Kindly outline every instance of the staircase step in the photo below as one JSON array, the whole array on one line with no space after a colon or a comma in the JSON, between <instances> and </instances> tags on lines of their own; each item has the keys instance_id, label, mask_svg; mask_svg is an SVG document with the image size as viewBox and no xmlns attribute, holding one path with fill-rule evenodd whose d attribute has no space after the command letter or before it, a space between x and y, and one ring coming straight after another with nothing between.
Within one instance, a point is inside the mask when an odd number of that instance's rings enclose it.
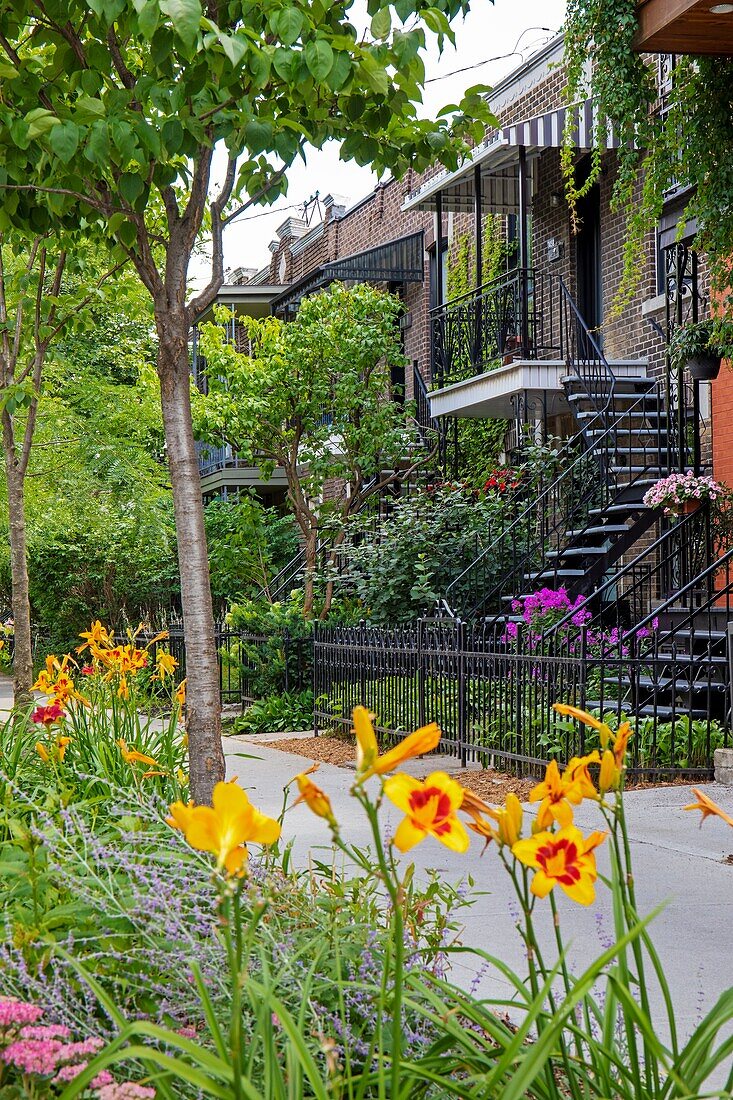
<instances>
[{"instance_id":1,"label":"staircase step","mask_svg":"<svg viewBox=\"0 0 733 1100\"><path fill-rule=\"evenodd\" d=\"M571 580L584 577L586 574L586 570L578 569L565 569L567 568L551 569L546 568L540 571L527 573L523 575L525 581L536 581L544 579L560 580L567 579Z\"/></svg>"},{"instance_id":2,"label":"staircase step","mask_svg":"<svg viewBox=\"0 0 733 1100\"><path fill-rule=\"evenodd\" d=\"M546 556L548 560L554 560L567 557L588 556L596 555L601 556L607 553L607 547L589 545L575 546L570 545L560 550L552 551L548 552Z\"/></svg>"},{"instance_id":3,"label":"staircase step","mask_svg":"<svg viewBox=\"0 0 733 1100\"><path fill-rule=\"evenodd\" d=\"M589 537L595 535L607 537L626 534L628 530L628 526L620 524L609 524L605 525L590 526L583 529L572 530L566 533L569 540L578 537Z\"/></svg>"}]
</instances>

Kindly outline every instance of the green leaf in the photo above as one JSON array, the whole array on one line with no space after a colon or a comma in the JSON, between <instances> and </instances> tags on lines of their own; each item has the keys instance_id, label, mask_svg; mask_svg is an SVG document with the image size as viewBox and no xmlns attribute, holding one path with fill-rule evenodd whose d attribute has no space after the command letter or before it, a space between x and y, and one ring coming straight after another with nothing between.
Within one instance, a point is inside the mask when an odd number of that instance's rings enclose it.
<instances>
[{"instance_id":1,"label":"green leaf","mask_svg":"<svg viewBox=\"0 0 733 1100\"><path fill-rule=\"evenodd\" d=\"M36 108L28 113L25 117L25 121L28 127L27 133L30 141L48 132L54 127L58 125L59 121L53 113L43 108Z\"/></svg>"},{"instance_id":2,"label":"green leaf","mask_svg":"<svg viewBox=\"0 0 733 1100\"><path fill-rule=\"evenodd\" d=\"M53 151L64 164L68 164L75 155L79 145L79 129L74 123L67 121L53 127L49 135L49 143Z\"/></svg>"},{"instance_id":3,"label":"green leaf","mask_svg":"<svg viewBox=\"0 0 733 1100\"><path fill-rule=\"evenodd\" d=\"M144 181L137 175L130 173L124 173L120 178L119 185L119 189L122 196L130 205L134 205L136 201L142 194L144 190Z\"/></svg>"},{"instance_id":4,"label":"green leaf","mask_svg":"<svg viewBox=\"0 0 733 1100\"><path fill-rule=\"evenodd\" d=\"M391 28L391 12L389 7L384 7L373 15L371 22L371 32L374 37L378 39L384 39L389 35Z\"/></svg>"},{"instance_id":5,"label":"green leaf","mask_svg":"<svg viewBox=\"0 0 733 1100\"><path fill-rule=\"evenodd\" d=\"M368 54L362 59L360 69L366 83L371 90L377 94L386 95L389 87L389 82L386 70L379 66L377 62L371 54Z\"/></svg>"},{"instance_id":6,"label":"green leaf","mask_svg":"<svg viewBox=\"0 0 733 1100\"><path fill-rule=\"evenodd\" d=\"M243 38L224 34L220 34L219 40L223 50L233 67L237 67L247 52L247 43Z\"/></svg>"},{"instance_id":7,"label":"green leaf","mask_svg":"<svg viewBox=\"0 0 733 1100\"><path fill-rule=\"evenodd\" d=\"M158 26L160 10L157 0L148 0L139 11L138 16L138 24L141 32L148 41L151 40Z\"/></svg>"},{"instance_id":8,"label":"green leaf","mask_svg":"<svg viewBox=\"0 0 733 1100\"><path fill-rule=\"evenodd\" d=\"M257 153L268 149L273 139L273 128L270 122L257 119L252 119L247 124L245 128L245 137L249 151L252 153Z\"/></svg>"},{"instance_id":9,"label":"green leaf","mask_svg":"<svg viewBox=\"0 0 733 1100\"><path fill-rule=\"evenodd\" d=\"M333 51L329 43L323 39L318 39L308 43L305 48L305 59L310 72L316 81L323 82L331 70L334 60Z\"/></svg>"},{"instance_id":10,"label":"green leaf","mask_svg":"<svg viewBox=\"0 0 733 1100\"><path fill-rule=\"evenodd\" d=\"M335 54L333 65L327 77L327 83L329 87L335 91L340 90L347 81L351 73L352 67L352 59L349 53L344 51L340 51Z\"/></svg>"},{"instance_id":11,"label":"green leaf","mask_svg":"<svg viewBox=\"0 0 733 1100\"><path fill-rule=\"evenodd\" d=\"M194 45L197 37L202 16L202 9L199 0L160 0L160 10L170 18L175 32L187 47Z\"/></svg>"},{"instance_id":12,"label":"green leaf","mask_svg":"<svg viewBox=\"0 0 733 1100\"><path fill-rule=\"evenodd\" d=\"M304 21L303 15L301 11L294 7L287 7L280 11L273 22L277 33L283 45L289 46L296 42L302 30Z\"/></svg>"}]
</instances>

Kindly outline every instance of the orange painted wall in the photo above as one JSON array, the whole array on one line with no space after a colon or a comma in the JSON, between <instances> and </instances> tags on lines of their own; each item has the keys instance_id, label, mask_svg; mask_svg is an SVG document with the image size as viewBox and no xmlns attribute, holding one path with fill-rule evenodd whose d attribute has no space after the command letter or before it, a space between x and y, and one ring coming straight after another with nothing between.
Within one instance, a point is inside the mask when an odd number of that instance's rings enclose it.
<instances>
[{"instance_id":1,"label":"orange painted wall","mask_svg":"<svg viewBox=\"0 0 733 1100\"><path fill-rule=\"evenodd\" d=\"M733 487L733 368L725 361L718 377L712 384L712 413L713 473L714 477Z\"/></svg>"}]
</instances>

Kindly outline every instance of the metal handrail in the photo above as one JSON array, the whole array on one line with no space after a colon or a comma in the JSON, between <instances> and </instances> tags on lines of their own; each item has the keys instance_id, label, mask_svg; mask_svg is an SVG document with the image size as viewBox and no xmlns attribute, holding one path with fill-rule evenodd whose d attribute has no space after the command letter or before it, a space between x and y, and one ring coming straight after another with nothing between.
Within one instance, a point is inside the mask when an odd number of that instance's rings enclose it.
<instances>
[{"instance_id":1,"label":"metal handrail","mask_svg":"<svg viewBox=\"0 0 733 1100\"><path fill-rule=\"evenodd\" d=\"M615 587L627 577L631 576L638 571L640 564L648 558L654 558L665 545L674 541L689 528L695 526L699 517L699 512L681 517L679 522L665 531L629 562L611 576L601 585L593 589L592 598L595 602L600 599L603 604L603 595ZM579 608L569 610L567 614L543 633L543 640L558 634L571 623ZM590 626L602 617L602 611L597 611L585 625ZM649 616L653 619L659 612L655 610Z\"/></svg>"},{"instance_id":2,"label":"metal handrail","mask_svg":"<svg viewBox=\"0 0 733 1100\"><path fill-rule=\"evenodd\" d=\"M617 483L612 478L608 456L610 452L609 444L612 440L614 451L617 432L615 423L605 427L601 435L587 445L586 435L590 427L598 422L603 423L603 416L598 412L590 424L572 437L561 454L566 454L580 442L586 443L586 447L577 458L548 484L544 491L491 542L475 561L453 580L444 593L443 600L446 608L453 610L449 594L466 581L469 574L496 552L501 545L511 538L511 533L518 530L541 509L541 505L552 497L565 482L570 481L579 466L596 455L605 466L599 483L602 491L610 489L615 492ZM531 553L540 550L542 554L546 553L546 547L535 546L528 554L514 563L510 574L505 573L482 598L480 603L484 603L498 590L506 585L509 576L529 560ZM629 414L649 400L650 392L646 391L624 413ZM625 484L632 486L638 477Z\"/></svg>"}]
</instances>

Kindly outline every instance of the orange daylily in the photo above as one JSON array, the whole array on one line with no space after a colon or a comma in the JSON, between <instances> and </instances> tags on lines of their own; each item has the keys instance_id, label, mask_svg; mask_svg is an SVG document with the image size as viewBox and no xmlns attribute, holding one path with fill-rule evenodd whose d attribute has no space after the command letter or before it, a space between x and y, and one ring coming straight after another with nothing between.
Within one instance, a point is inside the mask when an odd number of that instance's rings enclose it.
<instances>
[{"instance_id":1,"label":"orange daylily","mask_svg":"<svg viewBox=\"0 0 733 1100\"><path fill-rule=\"evenodd\" d=\"M111 646L113 641L107 630L102 624L100 620L96 620L91 625L89 631L81 632L79 636L84 640L83 644L77 647L76 653L81 653L88 648L98 648L102 646Z\"/></svg>"},{"instance_id":2,"label":"orange daylily","mask_svg":"<svg viewBox=\"0 0 733 1100\"><path fill-rule=\"evenodd\" d=\"M486 839L487 844L493 839L501 846L505 845L512 846L519 838L521 834L523 815L522 805L515 794L511 793L506 796L505 806L495 808L484 804L481 813L475 813L470 807L472 800L464 806L473 817L473 821L467 825L470 829Z\"/></svg>"},{"instance_id":3,"label":"orange daylily","mask_svg":"<svg viewBox=\"0 0 733 1100\"><path fill-rule=\"evenodd\" d=\"M141 763L147 764L157 768L159 766L157 761L153 758L134 749L128 749L126 741L121 738L116 742L119 747L123 758L128 764Z\"/></svg>"},{"instance_id":4,"label":"orange daylily","mask_svg":"<svg viewBox=\"0 0 733 1100\"><path fill-rule=\"evenodd\" d=\"M579 805L584 797L580 782L568 769L561 775L556 761L552 760L547 766L544 780L533 788L529 796L529 803L541 802L537 815L537 825L539 829L546 829L556 820L562 827L571 824L573 820L572 805Z\"/></svg>"},{"instance_id":5,"label":"orange daylily","mask_svg":"<svg viewBox=\"0 0 733 1100\"><path fill-rule=\"evenodd\" d=\"M430 835L452 850L462 853L468 849L470 841L464 826L455 815L463 802L464 792L460 784L443 772L434 772L422 781L402 773L393 776L385 781L384 792L397 808L407 814L398 827L393 840L394 845L402 852L406 852Z\"/></svg>"},{"instance_id":6,"label":"orange daylily","mask_svg":"<svg viewBox=\"0 0 733 1100\"><path fill-rule=\"evenodd\" d=\"M184 706L186 702L186 687L187 679L183 679L179 684L175 693L175 699L179 706Z\"/></svg>"},{"instance_id":7,"label":"orange daylily","mask_svg":"<svg viewBox=\"0 0 733 1100\"><path fill-rule=\"evenodd\" d=\"M708 816L716 816L720 818L733 828L733 818L728 814L703 792L696 788L692 788L692 792L698 801L682 808L687 811L700 810L701 815L700 828Z\"/></svg>"},{"instance_id":8,"label":"orange daylily","mask_svg":"<svg viewBox=\"0 0 733 1100\"><path fill-rule=\"evenodd\" d=\"M364 706L356 706L353 711L353 721L357 744L357 781L362 782L374 775L386 775L407 760L431 752L439 743L441 735L440 729L435 722L421 728L406 737L396 746L380 756L375 732L373 726L373 717Z\"/></svg>"},{"instance_id":9,"label":"orange daylily","mask_svg":"<svg viewBox=\"0 0 733 1100\"><path fill-rule=\"evenodd\" d=\"M623 767L629 739L633 734L629 721L622 723L619 727L614 740L613 751L616 764L619 769Z\"/></svg>"},{"instance_id":10,"label":"orange daylily","mask_svg":"<svg viewBox=\"0 0 733 1100\"><path fill-rule=\"evenodd\" d=\"M179 663L177 659L167 652L161 650L157 653L156 662L156 669L155 678L158 678L162 681L166 676L173 674Z\"/></svg>"},{"instance_id":11,"label":"orange daylily","mask_svg":"<svg viewBox=\"0 0 733 1100\"><path fill-rule=\"evenodd\" d=\"M580 757L572 757L565 769L564 775L578 786L584 798L598 800L598 792L590 775L589 765L600 763L601 759L597 750L593 750L590 754Z\"/></svg>"},{"instance_id":12,"label":"orange daylily","mask_svg":"<svg viewBox=\"0 0 733 1100\"><path fill-rule=\"evenodd\" d=\"M190 845L199 850L212 852L216 856L218 870L225 869L231 875L242 873L248 858L247 841L263 844L272 844L279 838L281 830L278 822L264 815L252 805L246 793L235 781L217 783L214 788L212 806L194 805L184 806L180 801L170 806L171 818L167 820L172 827L181 829Z\"/></svg>"},{"instance_id":13,"label":"orange daylily","mask_svg":"<svg viewBox=\"0 0 733 1100\"><path fill-rule=\"evenodd\" d=\"M327 820L332 828L337 828L337 823L333 811L330 799L324 791L311 781L308 775L317 768L312 768L305 772L297 775L296 780L300 793L294 804L305 802L314 814Z\"/></svg>"},{"instance_id":14,"label":"orange daylily","mask_svg":"<svg viewBox=\"0 0 733 1100\"><path fill-rule=\"evenodd\" d=\"M52 754L59 762L63 762L67 747L71 742L71 738L58 733L54 743L51 747L52 751L50 753L47 746L42 742L37 742L35 748L39 756L43 762L48 763L52 760Z\"/></svg>"},{"instance_id":15,"label":"orange daylily","mask_svg":"<svg viewBox=\"0 0 733 1100\"><path fill-rule=\"evenodd\" d=\"M586 711L568 704L563 704L555 703L554 710L561 715L572 717L584 724L590 726L599 732L602 749L605 748L613 735L611 728L604 722L596 718Z\"/></svg>"},{"instance_id":16,"label":"orange daylily","mask_svg":"<svg viewBox=\"0 0 733 1100\"><path fill-rule=\"evenodd\" d=\"M575 825L569 825L554 833L543 831L515 843L511 851L519 861L535 870L531 885L531 892L538 897L546 897L556 884L573 900L583 905L590 905L595 897L595 883L597 872L594 851L603 841L608 833L595 831L586 839Z\"/></svg>"}]
</instances>

